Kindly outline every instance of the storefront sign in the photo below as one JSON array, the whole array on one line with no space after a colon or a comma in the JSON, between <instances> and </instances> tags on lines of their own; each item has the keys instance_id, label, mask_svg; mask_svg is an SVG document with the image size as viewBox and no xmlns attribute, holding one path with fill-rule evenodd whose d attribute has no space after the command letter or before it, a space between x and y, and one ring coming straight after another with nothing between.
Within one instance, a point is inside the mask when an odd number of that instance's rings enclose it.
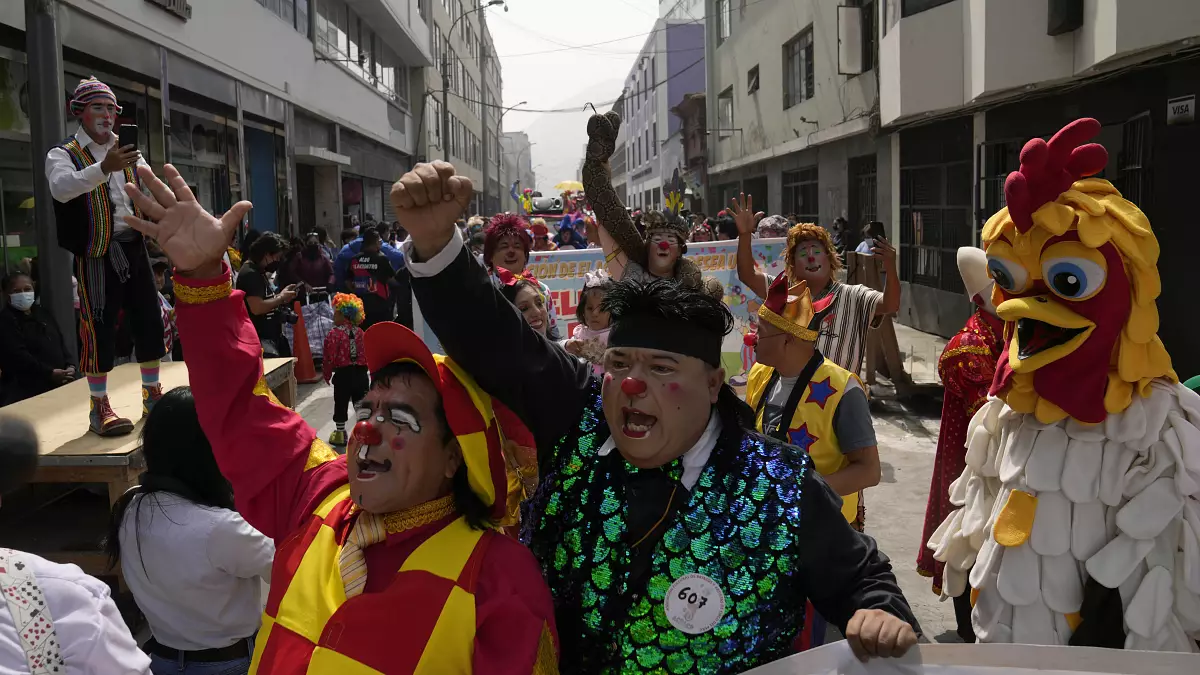
<instances>
[{"instance_id":1,"label":"storefront sign","mask_svg":"<svg viewBox=\"0 0 1200 675\"><path fill-rule=\"evenodd\" d=\"M146 0L146 2L157 6L176 16L186 21L191 18L192 12L192 6L184 0Z\"/></svg>"},{"instance_id":2,"label":"storefront sign","mask_svg":"<svg viewBox=\"0 0 1200 675\"><path fill-rule=\"evenodd\" d=\"M707 243L689 243L687 255L701 268L703 275L716 278L724 288L724 301L735 318L735 327L723 342L722 364L728 377L743 383L745 375L752 363L753 350L744 344L744 335L756 328L761 300L752 292L745 289L737 278L736 265L737 241L722 241ZM604 267L603 252L598 249L591 249L532 253L527 270L548 287L557 313L560 338L569 338L576 324L577 305L586 273ZM784 264L782 257L786 249L786 238L753 239L753 255L757 265L772 277L782 271ZM433 332L419 317L419 307L414 304L415 329L434 353L440 352L441 346Z\"/></svg>"},{"instance_id":3,"label":"storefront sign","mask_svg":"<svg viewBox=\"0 0 1200 675\"><path fill-rule=\"evenodd\" d=\"M1167 121L1168 125L1189 124L1195 121L1195 95L1189 95L1187 96L1179 97L1168 99Z\"/></svg>"}]
</instances>

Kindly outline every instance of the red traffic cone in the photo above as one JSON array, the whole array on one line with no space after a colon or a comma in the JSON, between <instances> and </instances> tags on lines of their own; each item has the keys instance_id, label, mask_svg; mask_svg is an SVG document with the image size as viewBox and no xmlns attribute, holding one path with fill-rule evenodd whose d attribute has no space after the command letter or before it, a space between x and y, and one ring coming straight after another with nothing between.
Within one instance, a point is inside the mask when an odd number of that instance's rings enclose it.
<instances>
[{"instance_id":1,"label":"red traffic cone","mask_svg":"<svg viewBox=\"0 0 1200 675\"><path fill-rule=\"evenodd\" d=\"M298 319L293 328L293 355L296 359L294 370L297 383L315 383L320 379L316 372L307 335L304 318L300 304L297 300L294 304L294 309Z\"/></svg>"}]
</instances>

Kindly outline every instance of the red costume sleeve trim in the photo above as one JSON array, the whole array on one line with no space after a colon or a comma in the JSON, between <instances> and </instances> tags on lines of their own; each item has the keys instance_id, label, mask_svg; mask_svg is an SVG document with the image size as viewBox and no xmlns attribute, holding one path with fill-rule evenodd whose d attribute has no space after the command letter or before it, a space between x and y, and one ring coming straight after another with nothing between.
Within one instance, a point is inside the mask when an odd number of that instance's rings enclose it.
<instances>
[{"instance_id":1,"label":"red costume sleeve trim","mask_svg":"<svg viewBox=\"0 0 1200 675\"><path fill-rule=\"evenodd\" d=\"M245 308L244 293L235 290L224 297L198 303L180 302L177 309L177 323L181 341L187 345L186 361L198 416L222 472L233 486L238 510L253 527L279 542L301 524L322 497L348 480L344 462L330 461L335 455L316 442L314 430L294 411L278 403L264 382L261 344ZM224 288L231 275L227 266L221 278L209 280L178 279L176 289Z\"/></svg>"}]
</instances>

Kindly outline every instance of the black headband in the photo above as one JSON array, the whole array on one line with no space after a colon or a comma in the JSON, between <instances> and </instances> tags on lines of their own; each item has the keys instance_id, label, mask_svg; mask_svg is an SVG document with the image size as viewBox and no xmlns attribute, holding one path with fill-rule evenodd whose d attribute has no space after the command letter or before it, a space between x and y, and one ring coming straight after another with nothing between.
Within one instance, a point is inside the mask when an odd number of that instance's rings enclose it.
<instances>
[{"instance_id":1,"label":"black headband","mask_svg":"<svg viewBox=\"0 0 1200 675\"><path fill-rule=\"evenodd\" d=\"M723 335L705 329L694 323L644 314L621 317L613 322L608 341L608 348L648 348L696 358L716 367L720 367Z\"/></svg>"}]
</instances>

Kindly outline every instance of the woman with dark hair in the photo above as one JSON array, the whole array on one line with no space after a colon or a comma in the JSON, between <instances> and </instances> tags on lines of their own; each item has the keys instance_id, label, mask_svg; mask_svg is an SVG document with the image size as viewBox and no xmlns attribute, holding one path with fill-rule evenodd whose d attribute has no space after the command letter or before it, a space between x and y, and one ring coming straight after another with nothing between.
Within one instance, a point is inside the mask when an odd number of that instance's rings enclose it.
<instances>
[{"instance_id":1,"label":"woman with dark hair","mask_svg":"<svg viewBox=\"0 0 1200 675\"><path fill-rule=\"evenodd\" d=\"M137 604L146 617L154 637L145 645L152 658L151 669L157 675L169 673L247 673L261 614L261 580L269 581L275 548L270 540L246 523L234 509L232 488L220 471L200 424L190 388L180 387L167 392L147 417L142 433L142 447L147 469L140 477L140 485L127 492L113 506L105 548L111 568L121 562L124 576Z\"/></svg>"},{"instance_id":2,"label":"woman with dark hair","mask_svg":"<svg viewBox=\"0 0 1200 675\"><path fill-rule=\"evenodd\" d=\"M517 308L531 328L545 337L548 332L549 323L546 298L536 280L529 277L514 274L503 268L498 268L498 276L501 284L500 289L503 296Z\"/></svg>"},{"instance_id":3,"label":"woman with dark hair","mask_svg":"<svg viewBox=\"0 0 1200 675\"><path fill-rule=\"evenodd\" d=\"M506 285L500 277L501 270L506 270L513 275L529 280L539 288L547 314L545 335L553 340L558 340L560 336L555 308L549 296L549 288L526 272L533 240L528 223L521 217L510 214L500 214L493 217L484 231L483 254L484 265L493 276L493 281L498 288Z\"/></svg>"}]
</instances>

